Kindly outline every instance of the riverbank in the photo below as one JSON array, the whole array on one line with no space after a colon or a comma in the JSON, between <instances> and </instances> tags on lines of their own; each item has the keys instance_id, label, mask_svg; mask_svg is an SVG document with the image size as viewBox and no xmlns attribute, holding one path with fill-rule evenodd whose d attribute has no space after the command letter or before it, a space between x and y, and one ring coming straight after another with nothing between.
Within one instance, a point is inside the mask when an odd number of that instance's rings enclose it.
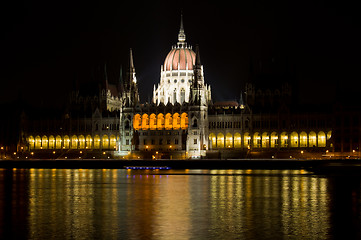
<instances>
[{"instance_id":1,"label":"riverbank","mask_svg":"<svg viewBox=\"0 0 361 240\"><path fill-rule=\"evenodd\" d=\"M110 159L104 160L82 159L80 160L76 159L56 160L52 159L46 160L27 160L0 160L0 168L47 168L70 169L76 169L80 168L85 169L122 169L128 166L166 166L175 169L309 169L313 170L322 169L324 170L330 167L334 170L341 169L350 169L361 172L361 160L345 160L341 159L331 160L318 160L286 159L248 159L226 160L126 160Z\"/></svg>"}]
</instances>

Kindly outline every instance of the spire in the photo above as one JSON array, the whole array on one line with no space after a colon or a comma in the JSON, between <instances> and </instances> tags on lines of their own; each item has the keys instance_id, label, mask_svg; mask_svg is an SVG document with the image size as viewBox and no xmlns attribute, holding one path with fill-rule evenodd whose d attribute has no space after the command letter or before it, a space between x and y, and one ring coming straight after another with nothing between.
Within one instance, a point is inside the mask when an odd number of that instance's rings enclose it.
<instances>
[{"instance_id":1,"label":"spire","mask_svg":"<svg viewBox=\"0 0 361 240\"><path fill-rule=\"evenodd\" d=\"M134 66L133 57L132 50L130 47L129 62L129 74L128 72L129 76L128 75L129 79L129 84L135 83L136 84L135 68Z\"/></svg>"},{"instance_id":2,"label":"spire","mask_svg":"<svg viewBox=\"0 0 361 240\"><path fill-rule=\"evenodd\" d=\"M180 45L184 45L186 38L186 36L184 32L183 21L183 14L181 14L180 30L178 36L178 44Z\"/></svg>"},{"instance_id":3,"label":"spire","mask_svg":"<svg viewBox=\"0 0 361 240\"><path fill-rule=\"evenodd\" d=\"M201 67L201 62L200 57L199 46L197 43L196 48L196 56L195 63L196 67Z\"/></svg>"}]
</instances>

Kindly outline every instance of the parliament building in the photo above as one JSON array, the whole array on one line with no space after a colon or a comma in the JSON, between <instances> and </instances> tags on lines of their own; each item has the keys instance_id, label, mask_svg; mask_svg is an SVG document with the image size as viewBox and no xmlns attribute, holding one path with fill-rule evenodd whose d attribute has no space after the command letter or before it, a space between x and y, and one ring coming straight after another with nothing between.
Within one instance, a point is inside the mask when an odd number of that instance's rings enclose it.
<instances>
[{"instance_id":1,"label":"parliament building","mask_svg":"<svg viewBox=\"0 0 361 240\"><path fill-rule=\"evenodd\" d=\"M358 148L359 143L339 146L335 142L333 131L335 128L334 113L311 112L295 110L292 105L292 86L286 81L278 86L262 85L262 81L247 81L237 101L213 102L211 86L207 84L202 65L199 46L194 48L187 43L182 19L177 41L171 49L161 67L160 82L153 87L153 96L150 102L140 103L138 85L132 51L130 50L126 76L117 83L108 82L106 66L99 72L97 88L87 92L74 89L69 100L70 104L66 112L52 118L33 118L23 115L20 147L35 157L50 156L57 158L125 158L130 159L145 158L149 159L240 158L307 158L329 156L335 151L335 147L347 152Z\"/></svg>"}]
</instances>

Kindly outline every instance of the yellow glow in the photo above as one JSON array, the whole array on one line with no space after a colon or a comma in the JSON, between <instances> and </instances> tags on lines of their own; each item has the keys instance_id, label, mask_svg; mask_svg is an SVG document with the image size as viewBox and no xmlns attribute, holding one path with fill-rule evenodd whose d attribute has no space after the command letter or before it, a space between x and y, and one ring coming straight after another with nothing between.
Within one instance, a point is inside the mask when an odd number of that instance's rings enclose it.
<instances>
[{"instance_id":1,"label":"yellow glow","mask_svg":"<svg viewBox=\"0 0 361 240\"><path fill-rule=\"evenodd\" d=\"M165 117L165 129L167 130L171 130L172 128L172 115L169 113L167 113Z\"/></svg>"},{"instance_id":2,"label":"yellow glow","mask_svg":"<svg viewBox=\"0 0 361 240\"><path fill-rule=\"evenodd\" d=\"M271 134L271 138L270 147L273 148L277 147L278 145L278 136L276 132L272 132Z\"/></svg>"},{"instance_id":3,"label":"yellow glow","mask_svg":"<svg viewBox=\"0 0 361 240\"><path fill-rule=\"evenodd\" d=\"M267 132L264 132L262 135L262 148L268 148L269 146L269 136Z\"/></svg>"},{"instance_id":4,"label":"yellow glow","mask_svg":"<svg viewBox=\"0 0 361 240\"><path fill-rule=\"evenodd\" d=\"M141 127L141 118L140 114L136 114L133 119L133 124L134 130L139 130Z\"/></svg>"},{"instance_id":5,"label":"yellow glow","mask_svg":"<svg viewBox=\"0 0 361 240\"><path fill-rule=\"evenodd\" d=\"M160 130L164 129L165 119L164 120L164 115L161 113L159 113L157 117L157 129Z\"/></svg>"},{"instance_id":6,"label":"yellow glow","mask_svg":"<svg viewBox=\"0 0 361 240\"><path fill-rule=\"evenodd\" d=\"M156 116L154 113L150 115L150 117L149 126L150 130L156 130L157 126L156 121L157 121Z\"/></svg>"},{"instance_id":7,"label":"yellow glow","mask_svg":"<svg viewBox=\"0 0 361 240\"><path fill-rule=\"evenodd\" d=\"M220 132L217 136L217 148L224 148L224 135L221 133Z\"/></svg>"},{"instance_id":8,"label":"yellow glow","mask_svg":"<svg viewBox=\"0 0 361 240\"><path fill-rule=\"evenodd\" d=\"M237 148L241 148L241 137L240 133L235 133L234 136L234 147Z\"/></svg>"},{"instance_id":9,"label":"yellow glow","mask_svg":"<svg viewBox=\"0 0 361 240\"><path fill-rule=\"evenodd\" d=\"M181 128L183 129L187 129L188 127L188 114L186 113L182 113L181 116Z\"/></svg>"},{"instance_id":10,"label":"yellow glow","mask_svg":"<svg viewBox=\"0 0 361 240\"><path fill-rule=\"evenodd\" d=\"M254 132L253 139L253 145L256 149L257 148L261 147L261 137L257 131L255 134Z\"/></svg>"},{"instance_id":11,"label":"yellow glow","mask_svg":"<svg viewBox=\"0 0 361 240\"><path fill-rule=\"evenodd\" d=\"M173 116L173 128L174 130L178 130L181 126L181 121L180 117L178 113L174 113Z\"/></svg>"},{"instance_id":12,"label":"yellow glow","mask_svg":"<svg viewBox=\"0 0 361 240\"><path fill-rule=\"evenodd\" d=\"M216 148L217 143L216 140L216 135L214 133L210 133L209 138L210 144L212 148Z\"/></svg>"},{"instance_id":13,"label":"yellow glow","mask_svg":"<svg viewBox=\"0 0 361 240\"><path fill-rule=\"evenodd\" d=\"M142 130L148 130L149 128L149 119L147 114L143 114L142 119Z\"/></svg>"},{"instance_id":14,"label":"yellow glow","mask_svg":"<svg viewBox=\"0 0 361 240\"><path fill-rule=\"evenodd\" d=\"M226 144L227 148L229 148L233 147L233 138L231 133L227 133L226 136Z\"/></svg>"}]
</instances>

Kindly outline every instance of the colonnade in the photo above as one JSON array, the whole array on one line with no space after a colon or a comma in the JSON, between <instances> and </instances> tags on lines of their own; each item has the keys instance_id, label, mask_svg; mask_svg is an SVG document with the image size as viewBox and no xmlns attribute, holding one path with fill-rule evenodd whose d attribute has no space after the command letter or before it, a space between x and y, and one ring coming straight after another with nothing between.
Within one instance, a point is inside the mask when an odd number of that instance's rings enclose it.
<instances>
[{"instance_id":1,"label":"colonnade","mask_svg":"<svg viewBox=\"0 0 361 240\"><path fill-rule=\"evenodd\" d=\"M77 136L77 135L70 136L66 135L62 136L58 135L56 136L52 135L48 136L45 135L41 136L28 136L29 149L105 149L112 150L116 149L116 145L117 139L115 135L103 135L101 138L98 134L93 137L90 135L85 136L81 135Z\"/></svg>"},{"instance_id":2,"label":"colonnade","mask_svg":"<svg viewBox=\"0 0 361 240\"><path fill-rule=\"evenodd\" d=\"M327 135L324 131L320 131L316 134L315 130L308 133L304 131L298 133L294 131L290 133L284 132L279 133L275 132L270 133L266 132L260 133L261 132L256 132L252 134L246 132L242 134L238 132L233 133L215 133L211 132L209 135L209 144L211 149L222 148L251 148L249 147L258 148L285 148L292 147L290 148L318 147L326 147L326 141L331 138L331 131L327 132Z\"/></svg>"}]
</instances>

